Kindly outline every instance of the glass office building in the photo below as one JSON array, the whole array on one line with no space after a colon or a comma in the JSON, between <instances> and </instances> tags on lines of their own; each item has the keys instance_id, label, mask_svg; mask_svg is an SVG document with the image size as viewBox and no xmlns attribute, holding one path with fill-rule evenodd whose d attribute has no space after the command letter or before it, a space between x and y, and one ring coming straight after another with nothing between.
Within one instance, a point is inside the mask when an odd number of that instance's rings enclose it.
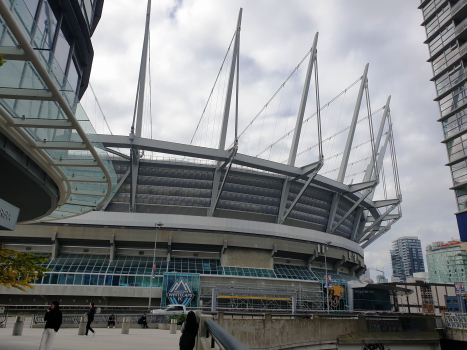
<instances>
[{"instance_id":1,"label":"glass office building","mask_svg":"<svg viewBox=\"0 0 467 350\"><path fill-rule=\"evenodd\" d=\"M423 20L422 24L425 28L427 38L425 42L428 46L429 54L428 62L432 64L433 76L432 80L435 84L436 96L434 100L439 103L440 117L438 121L442 126L444 138L442 142L446 144L448 159L446 164L451 170L453 185L451 189L455 195L458 210L456 214L461 241L467 241L467 122L467 104L466 85L467 75L465 70L467 55L467 2L463 0L421 0L419 8L423 14Z\"/></svg>"},{"instance_id":2,"label":"glass office building","mask_svg":"<svg viewBox=\"0 0 467 350\"><path fill-rule=\"evenodd\" d=\"M427 265L430 281L432 283L451 283L460 282L467 283L466 271L467 265L467 247L465 243L458 241L450 241L448 242L435 242L426 246L426 253Z\"/></svg>"},{"instance_id":3,"label":"glass office building","mask_svg":"<svg viewBox=\"0 0 467 350\"><path fill-rule=\"evenodd\" d=\"M406 237L401 237L392 242L392 250L390 251L393 274L393 277L400 278L401 281L406 282L408 277L412 277L414 273L425 271L424 265L423 254L421 246L421 241L416 236L408 236Z\"/></svg>"}]
</instances>

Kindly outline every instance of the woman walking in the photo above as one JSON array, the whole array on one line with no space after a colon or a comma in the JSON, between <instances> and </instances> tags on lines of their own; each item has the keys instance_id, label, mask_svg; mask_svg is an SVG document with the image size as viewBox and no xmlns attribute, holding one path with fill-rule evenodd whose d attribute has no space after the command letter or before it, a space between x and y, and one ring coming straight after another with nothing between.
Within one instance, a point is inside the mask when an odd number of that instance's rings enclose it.
<instances>
[{"instance_id":1,"label":"woman walking","mask_svg":"<svg viewBox=\"0 0 467 350\"><path fill-rule=\"evenodd\" d=\"M192 311L190 311L187 316L186 321L182 324L181 331L182 335L181 335L179 344L180 350L193 350L195 345L195 341L198 331L198 325L195 313Z\"/></svg>"},{"instance_id":2,"label":"woman walking","mask_svg":"<svg viewBox=\"0 0 467 350\"><path fill-rule=\"evenodd\" d=\"M44 319L46 323L42 337L39 350L52 350L52 346L54 341L55 336L59 329L62 323L62 314L59 308L59 304L57 301L53 301L51 305L47 310Z\"/></svg>"},{"instance_id":3,"label":"woman walking","mask_svg":"<svg viewBox=\"0 0 467 350\"><path fill-rule=\"evenodd\" d=\"M91 328L91 324L94 320L94 316L96 312L96 308L94 307L94 303L90 303L89 308L90 306L90 309L88 313L87 312L88 320L86 326L86 332L84 336L84 337L88 336L88 332L90 329L94 336L96 332Z\"/></svg>"}]
</instances>

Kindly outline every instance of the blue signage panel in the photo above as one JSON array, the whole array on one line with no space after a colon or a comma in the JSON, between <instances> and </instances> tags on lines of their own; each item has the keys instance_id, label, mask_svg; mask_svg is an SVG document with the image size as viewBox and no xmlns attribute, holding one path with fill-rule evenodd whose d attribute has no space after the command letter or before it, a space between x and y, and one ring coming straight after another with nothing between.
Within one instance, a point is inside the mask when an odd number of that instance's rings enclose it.
<instances>
[{"instance_id":1,"label":"blue signage panel","mask_svg":"<svg viewBox=\"0 0 467 350\"><path fill-rule=\"evenodd\" d=\"M467 212L461 212L463 213L456 214L457 222L458 223L459 235L462 242L467 242Z\"/></svg>"},{"instance_id":2,"label":"blue signage panel","mask_svg":"<svg viewBox=\"0 0 467 350\"><path fill-rule=\"evenodd\" d=\"M187 307L198 307L200 279L199 274L173 273L164 273L163 282L161 306L165 307L172 304L179 304L184 305Z\"/></svg>"}]
</instances>

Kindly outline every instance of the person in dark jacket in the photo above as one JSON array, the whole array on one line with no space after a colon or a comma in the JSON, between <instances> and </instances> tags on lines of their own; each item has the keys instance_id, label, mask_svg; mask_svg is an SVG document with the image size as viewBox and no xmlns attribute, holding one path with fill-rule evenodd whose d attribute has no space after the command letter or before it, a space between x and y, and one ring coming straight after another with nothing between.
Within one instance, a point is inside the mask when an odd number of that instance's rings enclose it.
<instances>
[{"instance_id":1,"label":"person in dark jacket","mask_svg":"<svg viewBox=\"0 0 467 350\"><path fill-rule=\"evenodd\" d=\"M46 323L42 337L39 350L52 350L52 347L55 336L59 329L62 323L62 314L59 308L59 304L57 301L53 301L50 306L47 310L44 319Z\"/></svg>"},{"instance_id":2,"label":"person in dark jacket","mask_svg":"<svg viewBox=\"0 0 467 350\"><path fill-rule=\"evenodd\" d=\"M138 321L138 325L139 323L142 327L143 328L149 328L147 324L147 319L146 314L143 314Z\"/></svg>"},{"instance_id":3,"label":"person in dark jacket","mask_svg":"<svg viewBox=\"0 0 467 350\"><path fill-rule=\"evenodd\" d=\"M106 328L110 328L110 327L112 324L114 329L115 327L115 317L113 314L109 317L108 322L108 327Z\"/></svg>"},{"instance_id":4,"label":"person in dark jacket","mask_svg":"<svg viewBox=\"0 0 467 350\"><path fill-rule=\"evenodd\" d=\"M89 308L90 306L90 309L88 313L87 312L88 320L86 326L86 334L83 336L88 336L88 332L90 329L94 336L96 332L91 328L91 323L93 322L95 313L96 313L96 308L94 307L94 303L90 303Z\"/></svg>"},{"instance_id":5,"label":"person in dark jacket","mask_svg":"<svg viewBox=\"0 0 467 350\"><path fill-rule=\"evenodd\" d=\"M198 330L199 325L198 325L195 313L192 311L190 311L187 316L186 321L182 324L181 331L182 334L180 338L179 344L180 350L190 350L194 349L196 336L197 336Z\"/></svg>"}]
</instances>

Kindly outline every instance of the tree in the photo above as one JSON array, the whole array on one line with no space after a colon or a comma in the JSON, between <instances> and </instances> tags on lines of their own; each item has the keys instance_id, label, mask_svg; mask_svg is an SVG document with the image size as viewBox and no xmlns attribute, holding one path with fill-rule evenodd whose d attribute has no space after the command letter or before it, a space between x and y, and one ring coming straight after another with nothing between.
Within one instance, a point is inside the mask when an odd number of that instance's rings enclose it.
<instances>
[{"instance_id":1,"label":"tree","mask_svg":"<svg viewBox=\"0 0 467 350\"><path fill-rule=\"evenodd\" d=\"M0 67L4 64L7 62L3 60L3 54L0 54Z\"/></svg>"},{"instance_id":2,"label":"tree","mask_svg":"<svg viewBox=\"0 0 467 350\"><path fill-rule=\"evenodd\" d=\"M29 253L21 253L11 249L7 249L3 247L3 243L0 242L0 286L4 286L8 288L16 288L26 292L26 290L22 287L28 287L32 289L35 287L31 283L39 277L43 277L48 269L40 265L46 262L50 258L47 256L42 256Z\"/></svg>"}]
</instances>

